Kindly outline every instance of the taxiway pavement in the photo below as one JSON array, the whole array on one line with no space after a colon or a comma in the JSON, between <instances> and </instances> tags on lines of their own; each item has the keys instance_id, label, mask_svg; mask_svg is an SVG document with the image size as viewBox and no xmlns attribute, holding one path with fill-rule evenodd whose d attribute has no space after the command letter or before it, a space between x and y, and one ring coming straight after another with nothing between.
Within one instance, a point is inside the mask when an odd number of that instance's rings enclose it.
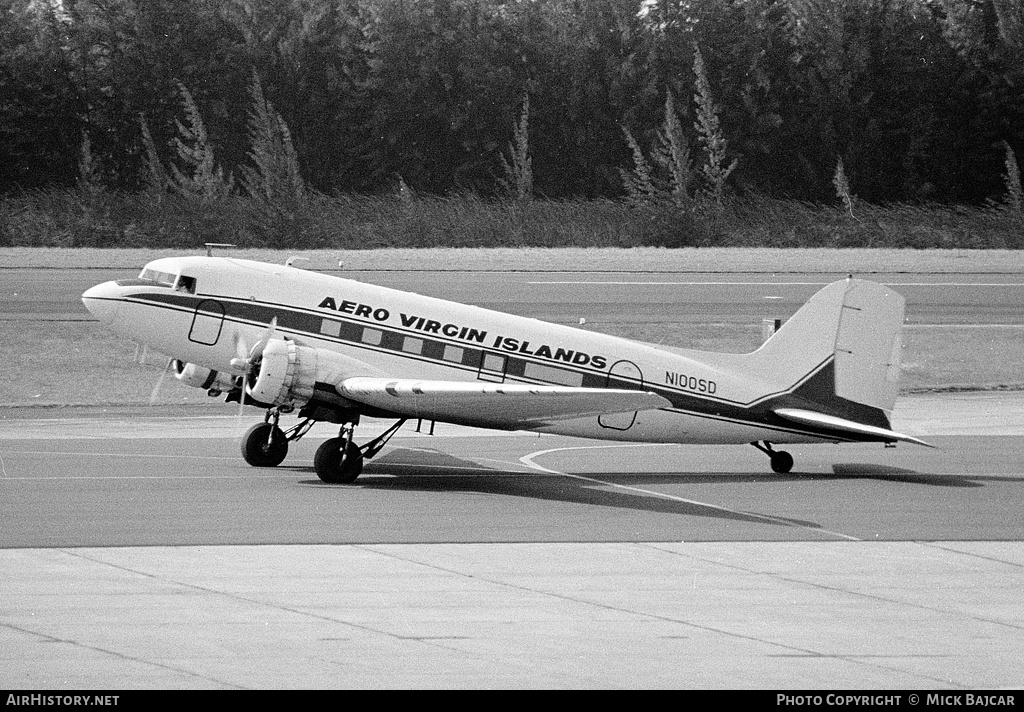
<instances>
[{"instance_id":1,"label":"taxiway pavement","mask_svg":"<svg viewBox=\"0 0 1024 712\"><path fill-rule=\"evenodd\" d=\"M75 418L24 417L0 422L0 687L25 689L236 688L613 688L966 689L1016 687L1022 683L1024 555L1022 509L1024 398L1014 393L924 395L901 400L894 425L942 447L791 446L798 463L790 475L773 475L762 455L750 447L628 446L525 434L495 435L459 428L439 428L435 437L403 431L352 486L323 486L311 471L317 432L300 442L282 468L254 471L238 458L235 418L223 412L186 419L141 417L139 410L87 411Z\"/></svg>"}]
</instances>

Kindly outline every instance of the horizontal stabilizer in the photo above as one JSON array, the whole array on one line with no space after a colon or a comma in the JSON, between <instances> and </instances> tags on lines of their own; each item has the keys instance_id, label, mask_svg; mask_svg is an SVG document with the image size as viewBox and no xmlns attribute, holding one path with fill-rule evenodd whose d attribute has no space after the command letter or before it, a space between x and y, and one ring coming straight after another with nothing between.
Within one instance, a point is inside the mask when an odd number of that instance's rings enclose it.
<instances>
[{"instance_id":1,"label":"horizontal stabilizer","mask_svg":"<svg viewBox=\"0 0 1024 712\"><path fill-rule=\"evenodd\" d=\"M346 398L405 416L473 425L477 424L511 429L555 420L602 415L668 407L670 402L657 394L642 391L519 384L354 377L343 380L336 388Z\"/></svg>"},{"instance_id":2,"label":"horizontal stabilizer","mask_svg":"<svg viewBox=\"0 0 1024 712\"><path fill-rule=\"evenodd\" d=\"M863 436L868 436L888 442L899 441L905 441L929 447L935 446L917 438L886 429L859 423L849 420L802 409L782 408L772 411L777 415L788 420L805 425L811 425L850 433Z\"/></svg>"}]
</instances>

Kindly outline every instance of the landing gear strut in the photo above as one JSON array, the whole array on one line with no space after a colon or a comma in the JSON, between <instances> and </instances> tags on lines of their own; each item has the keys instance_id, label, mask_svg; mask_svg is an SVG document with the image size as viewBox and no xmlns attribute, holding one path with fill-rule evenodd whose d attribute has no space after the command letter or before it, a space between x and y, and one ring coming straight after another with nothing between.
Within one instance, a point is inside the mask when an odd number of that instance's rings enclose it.
<instances>
[{"instance_id":1,"label":"landing gear strut","mask_svg":"<svg viewBox=\"0 0 1024 712\"><path fill-rule=\"evenodd\" d=\"M788 452L782 451L777 451L773 449L770 442L766 441L762 441L762 443L752 441L751 445L760 450L769 456L772 470L777 473L784 474L790 472L794 464L794 459Z\"/></svg>"},{"instance_id":2,"label":"landing gear strut","mask_svg":"<svg viewBox=\"0 0 1024 712\"><path fill-rule=\"evenodd\" d=\"M400 428L407 421L403 418L382 434L362 447L357 446L353 441L355 422L350 422L342 425L339 436L326 441L317 449L314 459L314 467L318 477L325 483L336 484L351 484L361 473L364 459L369 459L376 455L384 445Z\"/></svg>"},{"instance_id":3,"label":"landing gear strut","mask_svg":"<svg viewBox=\"0 0 1024 712\"><path fill-rule=\"evenodd\" d=\"M309 431L314 421L306 418L284 432L278 425L281 412L276 409L268 410L264 422L254 425L248 429L241 439L241 453L246 462L255 467L275 467L281 463L287 455L289 443L298 440Z\"/></svg>"},{"instance_id":4,"label":"landing gear strut","mask_svg":"<svg viewBox=\"0 0 1024 712\"><path fill-rule=\"evenodd\" d=\"M374 457L407 420L401 419L382 434L361 447L353 441L354 429L359 420L357 416L341 425L339 436L324 442L317 450L314 457L314 467L318 477L324 482L334 484L348 484L354 481L361 472L364 460ZM288 430L282 430L278 425L282 409L272 408L267 411L264 422L252 426L243 436L241 442L241 452L246 462L255 467L275 467L285 460L290 443L303 437L316 421L311 418L305 418Z\"/></svg>"}]
</instances>

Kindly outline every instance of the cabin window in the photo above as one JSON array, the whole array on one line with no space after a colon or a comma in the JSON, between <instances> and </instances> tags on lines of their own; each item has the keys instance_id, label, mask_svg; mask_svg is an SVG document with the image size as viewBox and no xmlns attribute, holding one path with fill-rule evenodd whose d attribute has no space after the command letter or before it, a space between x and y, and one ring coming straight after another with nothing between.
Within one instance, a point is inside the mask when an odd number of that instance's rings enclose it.
<instances>
[{"instance_id":1,"label":"cabin window","mask_svg":"<svg viewBox=\"0 0 1024 712\"><path fill-rule=\"evenodd\" d=\"M528 362L525 367L524 376L529 379L568 386L572 386L577 387L582 386L584 376L580 373L550 366Z\"/></svg>"},{"instance_id":2,"label":"cabin window","mask_svg":"<svg viewBox=\"0 0 1024 712\"><path fill-rule=\"evenodd\" d=\"M175 286L176 290L190 294L196 294L196 278L183 275L180 275Z\"/></svg>"},{"instance_id":3,"label":"cabin window","mask_svg":"<svg viewBox=\"0 0 1024 712\"><path fill-rule=\"evenodd\" d=\"M443 360L455 363L462 363L463 361L465 350L461 347L449 345L445 345L443 355Z\"/></svg>"},{"instance_id":4,"label":"cabin window","mask_svg":"<svg viewBox=\"0 0 1024 712\"><path fill-rule=\"evenodd\" d=\"M364 343L371 345L380 345L382 342L383 333L380 329L368 328L363 328L363 332L361 340Z\"/></svg>"},{"instance_id":5,"label":"cabin window","mask_svg":"<svg viewBox=\"0 0 1024 712\"><path fill-rule=\"evenodd\" d=\"M322 334L334 337L340 336L341 327L341 323L337 321L329 319L323 319L321 324L320 331Z\"/></svg>"},{"instance_id":6,"label":"cabin window","mask_svg":"<svg viewBox=\"0 0 1024 712\"><path fill-rule=\"evenodd\" d=\"M405 337L402 346L402 350L407 353L414 354L421 354L423 351L424 343L423 339L412 337Z\"/></svg>"},{"instance_id":7,"label":"cabin window","mask_svg":"<svg viewBox=\"0 0 1024 712\"><path fill-rule=\"evenodd\" d=\"M482 368L486 370L503 372L506 359L503 355L488 354L484 354Z\"/></svg>"},{"instance_id":8,"label":"cabin window","mask_svg":"<svg viewBox=\"0 0 1024 712\"><path fill-rule=\"evenodd\" d=\"M496 354L484 353L478 375L479 380L502 383L505 378L505 366L507 360L505 356Z\"/></svg>"}]
</instances>

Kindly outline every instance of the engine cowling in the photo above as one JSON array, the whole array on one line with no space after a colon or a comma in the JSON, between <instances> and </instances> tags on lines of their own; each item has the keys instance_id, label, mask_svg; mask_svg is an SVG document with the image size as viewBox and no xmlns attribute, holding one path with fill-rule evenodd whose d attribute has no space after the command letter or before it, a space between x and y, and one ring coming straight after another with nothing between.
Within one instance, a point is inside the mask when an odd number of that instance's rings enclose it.
<instances>
[{"instance_id":1,"label":"engine cowling","mask_svg":"<svg viewBox=\"0 0 1024 712\"><path fill-rule=\"evenodd\" d=\"M247 393L255 400L275 407L284 406L302 407L312 398L316 381L318 360L316 349L300 346L289 340L281 339L270 339L256 358L248 378Z\"/></svg>"},{"instance_id":2,"label":"engine cowling","mask_svg":"<svg viewBox=\"0 0 1024 712\"><path fill-rule=\"evenodd\" d=\"M177 379L186 385L218 393L234 388L236 384L236 377L229 373L225 373L175 359L172 366Z\"/></svg>"},{"instance_id":3,"label":"engine cowling","mask_svg":"<svg viewBox=\"0 0 1024 712\"><path fill-rule=\"evenodd\" d=\"M273 338L268 340L259 353L251 358L251 365L247 379L246 392L253 400L274 407L303 407L312 400L338 406L351 405L350 401L342 397L333 387L349 377L367 375L382 375L378 370L361 361L330 350L303 346L287 339ZM325 384L326 388L315 393L317 383Z\"/></svg>"}]
</instances>

